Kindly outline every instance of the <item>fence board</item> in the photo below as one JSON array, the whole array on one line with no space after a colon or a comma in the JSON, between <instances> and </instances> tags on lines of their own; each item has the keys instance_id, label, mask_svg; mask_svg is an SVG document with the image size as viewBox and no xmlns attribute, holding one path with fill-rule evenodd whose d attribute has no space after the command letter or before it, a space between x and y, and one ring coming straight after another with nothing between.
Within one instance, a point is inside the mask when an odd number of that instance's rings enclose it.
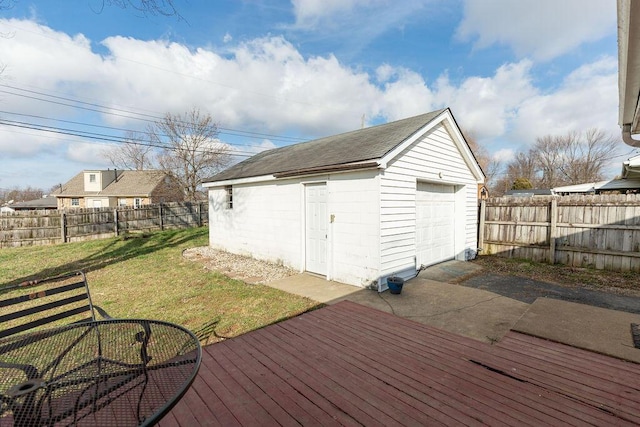
<instances>
[{"instance_id":1,"label":"fence board","mask_svg":"<svg viewBox=\"0 0 640 427\"><path fill-rule=\"evenodd\" d=\"M145 205L139 208L128 207L108 208L83 208L61 211L53 210L4 213L0 214L0 248L37 245L46 245L111 237L123 233L195 227L208 223L208 203L170 203L159 205Z\"/></svg>"},{"instance_id":2,"label":"fence board","mask_svg":"<svg viewBox=\"0 0 640 427\"><path fill-rule=\"evenodd\" d=\"M640 196L640 195L607 195L517 198L509 197L488 199L484 201L484 216L480 221L484 237L482 244L482 254L496 254L509 257L530 259L536 261L551 261L579 267L591 267L621 271L640 271ZM557 210L553 218L552 200L556 200Z\"/></svg>"}]
</instances>

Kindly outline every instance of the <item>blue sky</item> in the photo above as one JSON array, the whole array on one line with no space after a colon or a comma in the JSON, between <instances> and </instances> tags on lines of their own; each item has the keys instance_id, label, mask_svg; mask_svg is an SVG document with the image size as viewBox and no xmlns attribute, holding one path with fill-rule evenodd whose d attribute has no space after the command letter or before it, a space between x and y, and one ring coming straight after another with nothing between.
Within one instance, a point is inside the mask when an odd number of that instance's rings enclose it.
<instances>
[{"instance_id":1,"label":"blue sky","mask_svg":"<svg viewBox=\"0 0 640 427\"><path fill-rule=\"evenodd\" d=\"M173 0L182 17L149 16L94 0L17 1L11 9L0 11L0 61L5 67L0 77L0 167L0 188L33 186L47 189L67 180L83 169L110 168L102 153L114 143L26 128L35 125L93 132L116 140L128 130L143 130L151 117L160 117L167 113L184 113L195 106L212 115L223 129L219 138L245 156L269 148L360 128L363 115L368 126L450 106L460 126L500 161L508 161L518 150L526 150L541 136L597 127L618 137L616 0L289 0ZM619 157L612 161L610 179L617 173L620 163L632 153L621 141Z\"/></svg>"}]
</instances>

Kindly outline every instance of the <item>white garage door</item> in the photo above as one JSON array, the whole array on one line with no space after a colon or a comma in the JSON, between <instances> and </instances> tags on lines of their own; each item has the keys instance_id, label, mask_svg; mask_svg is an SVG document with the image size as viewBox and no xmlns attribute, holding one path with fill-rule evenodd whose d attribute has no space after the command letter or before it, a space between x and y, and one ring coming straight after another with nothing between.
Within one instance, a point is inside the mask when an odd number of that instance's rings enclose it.
<instances>
[{"instance_id":1,"label":"white garage door","mask_svg":"<svg viewBox=\"0 0 640 427\"><path fill-rule=\"evenodd\" d=\"M453 186L418 182L416 198L416 231L417 261L418 267L424 265L426 266L455 258L455 199Z\"/></svg>"}]
</instances>

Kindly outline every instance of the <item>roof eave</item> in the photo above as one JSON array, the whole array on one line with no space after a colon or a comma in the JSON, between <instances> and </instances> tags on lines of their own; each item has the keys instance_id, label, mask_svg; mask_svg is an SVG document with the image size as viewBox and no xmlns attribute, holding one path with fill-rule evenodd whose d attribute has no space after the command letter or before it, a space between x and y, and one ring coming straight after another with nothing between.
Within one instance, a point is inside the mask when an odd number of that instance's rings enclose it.
<instances>
[{"instance_id":1,"label":"roof eave","mask_svg":"<svg viewBox=\"0 0 640 427\"><path fill-rule=\"evenodd\" d=\"M334 165L288 171L271 174L252 177L229 179L225 180L204 182L201 184L206 188L213 188L231 185L249 184L253 183L270 181L289 178L320 175L331 173L342 173L362 170L382 168L380 161L374 159L373 161Z\"/></svg>"},{"instance_id":2,"label":"roof eave","mask_svg":"<svg viewBox=\"0 0 640 427\"><path fill-rule=\"evenodd\" d=\"M335 172L347 172L365 169L376 169L380 166L380 162L376 160L376 161L361 162L346 164L331 165L319 167L288 171L272 174L276 178L284 178L310 175L314 175Z\"/></svg>"},{"instance_id":3,"label":"roof eave","mask_svg":"<svg viewBox=\"0 0 640 427\"><path fill-rule=\"evenodd\" d=\"M640 3L629 0L618 0L618 28L619 72L619 124L622 128L625 143L632 146L640 146L640 140L630 139L631 134L640 134L640 7Z\"/></svg>"}]
</instances>

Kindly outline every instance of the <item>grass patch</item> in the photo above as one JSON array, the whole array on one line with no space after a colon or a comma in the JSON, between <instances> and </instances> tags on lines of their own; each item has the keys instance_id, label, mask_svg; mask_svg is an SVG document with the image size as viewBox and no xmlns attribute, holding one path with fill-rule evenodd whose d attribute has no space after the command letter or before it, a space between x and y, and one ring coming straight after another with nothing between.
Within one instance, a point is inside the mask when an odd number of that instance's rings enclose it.
<instances>
[{"instance_id":1,"label":"grass patch","mask_svg":"<svg viewBox=\"0 0 640 427\"><path fill-rule=\"evenodd\" d=\"M145 318L169 321L196 330L217 319L216 332L223 336L235 336L302 313L318 306L314 301L261 285L250 285L215 272L205 271L200 263L184 259L182 253L185 249L208 245L208 228L193 228L184 230L174 230L141 235L129 235L126 239L116 238L56 245L0 249L0 283L9 284L40 277L48 277L76 270L86 271L93 301L114 317L127 318Z\"/></svg>"}]
</instances>

